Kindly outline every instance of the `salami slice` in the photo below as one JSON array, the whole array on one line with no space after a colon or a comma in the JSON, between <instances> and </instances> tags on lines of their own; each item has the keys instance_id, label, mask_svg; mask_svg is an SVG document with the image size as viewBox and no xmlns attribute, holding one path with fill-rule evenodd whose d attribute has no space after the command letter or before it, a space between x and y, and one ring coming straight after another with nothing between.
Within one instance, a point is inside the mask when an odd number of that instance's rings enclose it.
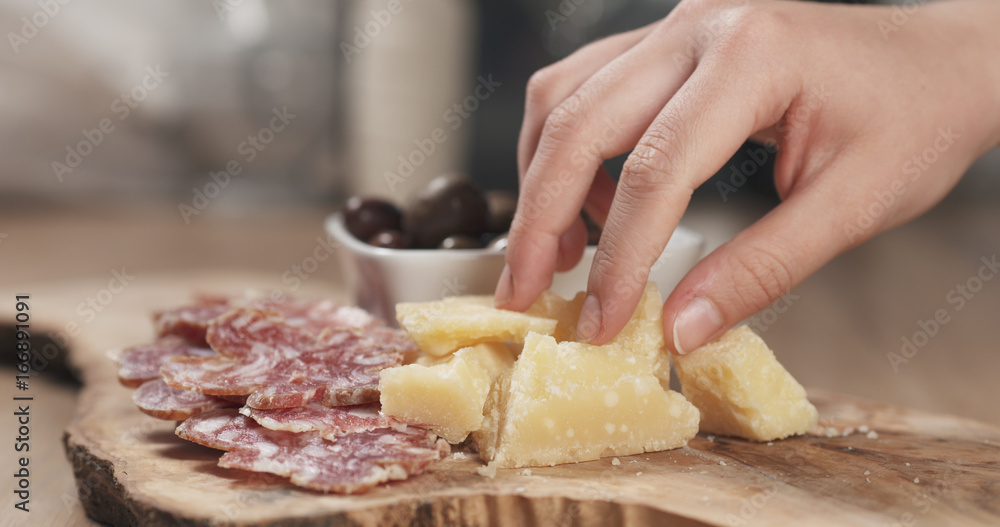
<instances>
[{"instance_id":1,"label":"salami slice","mask_svg":"<svg viewBox=\"0 0 1000 527\"><path fill-rule=\"evenodd\" d=\"M314 402L303 407L267 410L245 407L238 410L241 414L251 418L258 424L270 430L281 430L293 432L303 432L314 431L319 433L324 439L333 440L348 434L380 428L405 426L406 424L379 413L379 405L375 404L331 408Z\"/></svg>"},{"instance_id":2,"label":"salami slice","mask_svg":"<svg viewBox=\"0 0 1000 527\"><path fill-rule=\"evenodd\" d=\"M227 313L209 324L207 340L219 355L215 357L186 357L174 358L165 363L160 370L167 384L176 388L214 395L248 395L247 407L263 409L300 407L319 399L332 407L372 403L378 400L378 374L382 369L400 364L404 352L411 352L415 345L403 332L385 327L327 329L317 338L307 329L288 325L280 314L250 309L238 309Z\"/></svg>"},{"instance_id":3,"label":"salami slice","mask_svg":"<svg viewBox=\"0 0 1000 527\"><path fill-rule=\"evenodd\" d=\"M130 347L123 350L116 357L118 364L118 379L124 385L130 387L137 387L148 381L160 378L159 368L171 357L207 357L217 355L212 349L195 347L177 336L166 336L150 344Z\"/></svg>"},{"instance_id":4,"label":"salami slice","mask_svg":"<svg viewBox=\"0 0 1000 527\"><path fill-rule=\"evenodd\" d=\"M279 301L268 299L253 299L212 295L201 295L196 298L194 303L171 310L159 312L154 315L154 325L159 336L175 335L197 346L206 346L206 334L209 322L231 310L243 308L273 311L284 316L288 325L306 330L316 336L326 329L365 328L384 324L360 308L342 305L332 300L313 300L286 298Z\"/></svg>"},{"instance_id":5,"label":"salami slice","mask_svg":"<svg viewBox=\"0 0 1000 527\"><path fill-rule=\"evenodd\" d=\"M231 299L223 296L199 295L196 299L195 303L170 310L154 313L153 320L157 335L161 337L170 336L179 337L196 346L207 347L205 337L208 323L232 308L230 306Z\"/></svg>"},{"instance_id":6,"label":"salami slice","mask_svg":"<svg viewBox=\"0 0 1000 527\"><path fill-rule=\"evenodd\" d=\"M324 439L316 432L299 433L266 429L252 420L229 409L213 411L190 418L179 425L176 432L179 437L213 448L228 451L218 462L221 467L271 473L290 478L293 484L322 492L363 493L383 481L400 480L421 472L430 464L446 456L450 449L447 443L424 430L410 427L404 429L382 428L348 434L332 442Z\"/></svg>"},{"instance_id":7,"label":"salami slice","mask_svg":"<svg viewBox=\"0 0 1000 527\"><path fill-rule=\"evenodd\" d=\"M195 392L180 390L170 387L161 380L151 380L143 384L133 392L132 398L137 407L143 412L153 417L166 420L183 420L210 410L236 406L234 403L211 396Z\"/></svg>"}]
</instances>

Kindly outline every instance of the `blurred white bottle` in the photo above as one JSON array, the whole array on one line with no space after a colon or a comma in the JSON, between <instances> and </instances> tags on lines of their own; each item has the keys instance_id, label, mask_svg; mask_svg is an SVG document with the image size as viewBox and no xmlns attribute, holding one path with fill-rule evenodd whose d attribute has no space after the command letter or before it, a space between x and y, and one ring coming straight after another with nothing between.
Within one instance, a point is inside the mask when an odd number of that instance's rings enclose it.
<instances>
[{"instance_id":1,"label":"blurred white bottle","mask_svg":"<svg viewBox=\"0 0 1000 527\"><path fill-rule=\"evenodd\" d=\"M463 169L469 126L463 126L454 131L446 118L446 112L466 97L477 82L473 67L477 45L475 6L467 0L362 0L347 3L342 13L338 46L343 62L342 76L343 134L347 165L346 190L349 195L381 196L401 204L417 189L439 174Z\"/></svg>"}]
</instances>

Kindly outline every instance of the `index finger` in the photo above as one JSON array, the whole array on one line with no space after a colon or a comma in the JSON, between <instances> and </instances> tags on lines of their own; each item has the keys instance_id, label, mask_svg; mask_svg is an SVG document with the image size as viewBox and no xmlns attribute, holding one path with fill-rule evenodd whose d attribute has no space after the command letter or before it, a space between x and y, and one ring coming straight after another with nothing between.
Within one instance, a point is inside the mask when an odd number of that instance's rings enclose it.
<instances>
[{"instance_id":1,"label":"index finger","mask_svg":"<svg viewBox=\"0 0 1000 527\"><path fill-rule=\"evenodd\" d=\"M780 86L791 86L790 82L775 82L775 75L758 71L744 71L730 59L703 62L670 101L646 132L626 161L590 273L587 296L577 329L581 339L600 344L610 341L626 324L638 303L648 278L650 266L660 255L688 205L693 190L722 167L750 135L778 120L791 98L791 93L782 93Z\"/></svg>"}]
</instances>

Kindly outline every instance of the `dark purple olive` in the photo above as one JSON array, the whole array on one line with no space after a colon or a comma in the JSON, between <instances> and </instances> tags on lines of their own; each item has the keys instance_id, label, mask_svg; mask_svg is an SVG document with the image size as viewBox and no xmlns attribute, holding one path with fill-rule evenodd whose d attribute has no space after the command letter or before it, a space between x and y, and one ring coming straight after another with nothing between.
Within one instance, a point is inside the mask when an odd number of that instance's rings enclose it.
<instances>
[{"instance_id":1,"label":"dark purple olive","mask_svg":"<svg viewBox=\"0 0 1000 527\"><path fill-rule=\"evenodd\" d=\"M397 207L391 203L383 200L372 198L363 198L355 196L348 200L344 210L344 221L349 232L360 240L369 240L381 231L388 230L401 230L401 213Z\"/></svg>"},{"instance_id":2,"label":"dark purple olive","mask_svg":"<svg viewBox=\"0 0 1000 527\"><path fill-rule=\"evenodd\" d=\"M504 233L491 240L490 243L485 247L490 250L502 252L507 248L508 242L508 233Z\"/></svg>"},{"instance_id":3,"label":"dark purple olive","mask_svg":"<svg viewBox=\"0 0 1000 527\"><path fill-rule=\"evenodd\" d=\"M422 248L436 248L447 236L462 235L477 237L487 230L489 213L487 202L481 191L465 176L458 174L438 176L416 194L403 216L403 231L411 236L415 247Z\"/></svg>"},{"instance_id":4,"label":"dark purple olive","mask_svg":"<svg viewBox=\"0 0 1000 527\"><path fill-rule=\"evenodd\" d=\"M398 249L407 249L412 246L407 235L397 230L382 230L368 240L368 244L379 247Z\"/></svg>"},{"instance_id":5,"label":"dark purple olive","mask_svg":"<svg viewBox=\"0 0 1000 527\"><path fill-rule=\"evenodd\" d=\"M517 200L516 195L507 191L488 191L485 196L488 204L489 215L488 222L488 231L495 233L501 233L509 230L515 213Z\"/></svg>"},{"instance_id":6,"label":"dark purple olive","mask_svg":"<svg viewBox=\"0 0 1000 527\"><path fill-rule=\"evenodd\" d=\"M479 240L470 236L460 235L454 235L446 238L439 244L438 249L478 249L483 247Z\"/></svg>"}]
</instances>

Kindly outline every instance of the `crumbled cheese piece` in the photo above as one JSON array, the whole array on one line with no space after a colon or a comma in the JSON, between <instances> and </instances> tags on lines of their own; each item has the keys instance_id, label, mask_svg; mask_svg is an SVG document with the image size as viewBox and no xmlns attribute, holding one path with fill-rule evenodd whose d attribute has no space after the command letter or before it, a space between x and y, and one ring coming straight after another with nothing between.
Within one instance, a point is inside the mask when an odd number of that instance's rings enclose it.
<instances>
[{"instance_id":1,"label":"crumbled cheese piece","mask_svg":"<svg viewBox=\"0 0 1000 527\"><path fill-rule=\"evenodd\" d=\"M400 325L413 339L421 351L435 357L444 357L462 348L488 342L503 343L508 341L521 342L530 331L550 335L555 332L558 321L529 314L495 308L493 296L450 297L437 301L413 303L400 303L396 305L396 318Z\"/></svg>"},{"instance_id":2,"label":"crumbled cheese piece","mask_svg":"<svg viewBox=\"0 0 1000 527\"><path fill-rule=\"evenodd\" d=\"M827 427L825 431L825 433L826 437L830 438L835 437L839 435L839 430L834 427Z\"/></svg>"},{"instance_id":3,"label":"crumbled cheese piece","mask_svg":"<svg viewBox=\"0 0 1000 527\"><path fill-rule=\"evenodd\" d=\"M684 395L700 410L702 417L700 427L703 432L736 436L758 441L767 441L804 433L816 426L818 415L816 409L808 400L804 389L777 360L764 341L747 326L740 326L728 331L720 337L687 355L675 357L674 362Z\"/></svg>"},{"instance_id":4,"label":"crumbled cheese piece","mask_svg":"<svg viewBox=\"0 0 1000 527\"><path fill-rule=\"evenodd\" d=\"M503 468L514 468L596 460L603 456L623 456L682 447L697 433L700 412L679 393L664 389L654 373L654 366L644 351L613 344L596 346L575 342L558 342L551 336L530 333L525 340L524 347L513 368L499 377L494 383L484 410L483 428L471 434L482 459Z\"/></svg>"},{"instance_id":5,"label":"crumbled cheese piece","mask_svg":"<svg viewBox=\"0 0 1000 527\"><path fill-rule=\"evenodd\" d=\"M642 471L638 471L637 473L636 471L636 476L642 476L643 472Z\"/></svg>"},{"instance_id":6,"label":"crumbled cheese piece","mask_svg":"<svg viewBox=\"0 0 1000 527\"><path fill-rule=\"evenodd\" d=\"M769 441L765 444L768 446L773 446L773 441Z\"/></svg>"},{"instance_id":7,"label":"crumbled cheese piece","mask_svg":"<svg viewBox=\"0 0 1000 527\"><path fill-rule=\"evenodd\" d=\"M521 475L524 476L531 476L532 474L532 473L531 469L525 469L521 471Z\"/></svg>"},{"instance_id":8,"label":"crumbled cheese piece","mask_svg":"<svg viewBox=\"0 0 1000 527\"><path fill-rule=\"evenodd\" d=\"M915 484L919 484L920 480L919 481L919 477L915 477L913 481Z\"/></svg>"},{"instance_id":9,"label":"crumbled cheese piece","mask_svg":"<svg viewBox=\"0 0 1000 527\"><path fill-rule=\"evenodd\" d=\"M719 465L723 466L727 466L726 462L724 460L720 460L719 463Z\"/></svg>"},{"instance_id":10,"label":"crumbled cheese piece","mask_svg":"<svg viewBox=\"0 0 1000 527\"><path fill-rule=\"evenodd\" d=\"M452 444L461 443L470 432L480 429L483 421L483 410L492 382L502 371L511 367L514 360L505 344L479 344L459 350L445 360L426 365L410 364L381 370L379 386L382 412L405 422L423 424Z\"/></svg>"},{"instance_id":11,"label":"crumbled cheese piece","mask_svg":"<svg viewBox=\"0 0 1000 527\"><path fill-rule=\"evenodd\" d=\"M869 439L878 439L878 435L876 431L872 430L867 433L866 437Z\"/></svg>"},{"instance_id":12,"label":"crumbled cheese piece","mask_svg":"<svg viewBox=\"0 0 1000 527\"><path fill-rule=\"evenodd\" d=\"M611 464L614 466L619 466L621 463L618 457L614 457L611 461Z\"/></svg>"},{"instance_id":13,"label":"crumbled cheese piece","mask_svg":"<svg viewBox=\"0 0 1000 527\"><path fill-rule=\"evenodd\" d=\"M497 467L494 463L489 463L489 464L477 467L476 472L480 475L492 479L496 477L497 471Z\"/></svg>"},{"instance_id":14,"label":"crumbled cheese piece","mask_svg":"<svg viewBox=\"0 0 1000 527\"><path fill-rule=\"evenodd\" d=\"M858 432L861 433L865 434L866 433L869 431L869 427L866 425L862 425L858 427Z\"/></svg>"},{"instance_id":15,"label":"crumbled cheese piece","mask_svg":"<svg viewBox=\"0 0 1000 527\"><path fill-rule=\"evenodd\" d=\"M452 458L455 460L464 460L468 457L466 453L462 452L457 452L453 453Z\"/></svg>"},{"instance_id":16,"label":"crumbled cheese piece","mask_svg":"<svg viewBox=\"0 0 1000 527\"><path fill-rule=\"evenodd\" d=\"M854 431L854 427L846 427L842 432L842 437L846 437L851 435Z\"/></svg>"},{"instance_id":17,"label":"crumbled cheese piece","mask_svg":"<svg viewBox=\"0 0 1000 527\"><path fill-rule=\"evenodd\" d=\"M715 436L710 434L711 435L707 435L706 437L709 442L715 442L716 437Z\"/></svg>"},{"instance_id":18,"label":"crumbled cheese piece","mask_svg":"<svg viewBox=\"0 0 1000 527\"><path fill-rule=\"evenodd\" d=\"M864 475L868 476L869 475L871 474L870 470L865 470Z\"/></svg>"}]
</instances>

